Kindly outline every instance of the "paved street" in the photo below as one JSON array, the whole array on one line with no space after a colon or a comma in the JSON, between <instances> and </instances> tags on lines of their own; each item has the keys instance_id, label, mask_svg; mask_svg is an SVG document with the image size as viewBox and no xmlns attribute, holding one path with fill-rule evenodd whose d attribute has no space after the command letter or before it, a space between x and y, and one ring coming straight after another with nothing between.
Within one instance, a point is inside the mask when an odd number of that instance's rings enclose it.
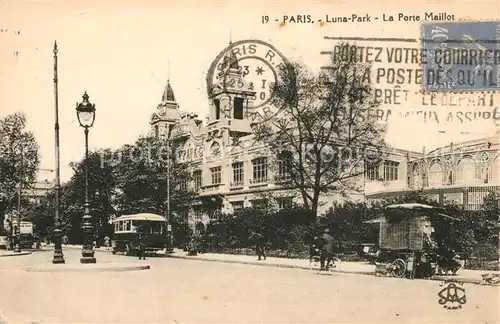
<instances>
[{"instance_id":1,"label":"paved street","mask_svg":"<svg viewBox=\"0 0 500 324\"><path fill-rule=\"evenodd\" d=\"M167 258L149 258L144 261L97 251L98 262L145 263L152 265L150 270L128 272L52 273L25 272L22 267L51 262L52 252L37 252L26 256L0 258L0 316L8 323L99 323L238 322L349 322L372 323L376 322L477 323L497 323L499 319L498 311L499 295L498 287L464 284L468 302L459 310L445 310L438 302L438 292L442 289L437 281L407 280L338 273L322 275L299 269L290 269ZM79 263L79 250L65 250L66 263Z\"/></svg>"}]
</instances>

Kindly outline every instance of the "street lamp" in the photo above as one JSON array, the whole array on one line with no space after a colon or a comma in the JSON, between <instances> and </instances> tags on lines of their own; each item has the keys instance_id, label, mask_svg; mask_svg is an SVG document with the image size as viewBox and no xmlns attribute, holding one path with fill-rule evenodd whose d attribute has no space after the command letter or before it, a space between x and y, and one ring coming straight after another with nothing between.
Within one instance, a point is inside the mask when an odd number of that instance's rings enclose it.
<instances>
[{"instance_id":1,"label":"street lamp","mask_svg":"<svg viewBox=\"0 0 500 324\"><path fill-rule=\"evenodd\" d=\"M93 242L93 227L91 222L92 218L90 214L88 191L88 138L89 128L92 127L95 119L95 105L90 103L88 94L85 92L83 96L83 102L76 105L77 116L81 127L84 127L85 139L85 193L84 212L82 228L84 235L84 242L82 250L82 256L80 260L81 263L96 263L96 258L94 257Z\"/></svg>"}]
</instances>

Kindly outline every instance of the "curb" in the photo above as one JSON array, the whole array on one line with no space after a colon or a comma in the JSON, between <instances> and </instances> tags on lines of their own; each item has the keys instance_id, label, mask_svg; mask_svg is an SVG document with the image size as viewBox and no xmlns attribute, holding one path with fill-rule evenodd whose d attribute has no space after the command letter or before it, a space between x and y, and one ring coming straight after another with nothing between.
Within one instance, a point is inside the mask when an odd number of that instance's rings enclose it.
<instances>
[{"instance_id":1,"label":"curb","mask_svg":"<svg viewBox=\"0 0 500 324\"><path fill-rule=\"evenodd\" d=\"M18 256L29 255L33 253L31 252L21 252L15 253L17 252L11 252L13 253L5 254L0 254L0 257L5 257Z\"/></svg>"},{"instance_id":2,"label":"curb","mask_svg":"<svg viewBox=\"0 0 500 324\"><path fill-rule=\"evenodd\" d=\"M311 271L309 267L287 264L265 263L261 263L253 261L224 260L212 258L198 258L191 256L167 255L165 256L168 258L186 259L193 260L226 263L238 264L251 265L272 267L285 268L290 268L306 270ZM473 284L484 285L482 279L468 278L455 277L443 276L434 276L427 279L416 279L419 280L429 280L438 281L457 282L468 283ZM330 271L334 272L357 275L369 275L377 277L375 272L358 271L349 271L333 269ZM383 278L390 278L388 277L380 277Z\"/></svg>"},{"instance_id":3,"label":"curb","mask_svg":"<svg viewBox=\"0 0 500 324\"><path fill-rule=\"evenodd\" d=\"M433 280L441 281L452 282L469 283L481 285L485 285L482 279L466 278L455 277L443 276L434 276L430 279Z\"/></svg>"},{"instance_id":4,"label":"curb","mask_svg":"<svg viewBox=\"0 0 500 324\"><path fill-rule=\"evenodd\" d=\"M225 260L210 258L194 258L190 256L166 255L165 257L170 258L184 259L204 261L213 262L228 263L237 264L252 265L268 267L287 268L299 269L311 271L308 266L303 266L287 264L263 263L252 261ZM375 275L371 272L361 271L349 271L333 269L330 271L334 272L350 274L367 275Z\"/></svg>"},{"instance_id":5,"label":"curb","mask_svg":"<svg viewBox=\"0 0 500 324\"><path fill-rule=\"evenodd\" d=\"M150 265L126 265L106 267L98 266L100 265L94 266L90 263L88 266L68 267L63 266L65 265L60 265L52 267L29 267L24 269L25 271L30 272L104 272L117 271L115 272L124 271L128 271L147 270L151 268Z\"/></svg>"},{"instance_id":6,"label":"curb","mask_svg":"<svg viewBox=\"0 0 500 324\"><path fill-rule=\"evenodd\" d=\"M72 250L81 250L82 248L82 246L68 245L62 245L62 250L64 251L65 249ZM111 252L111 250L106 250L99 248L95 248L94 246L93 250L95 251L106 252Z\"/></svg>"}]
</instances>

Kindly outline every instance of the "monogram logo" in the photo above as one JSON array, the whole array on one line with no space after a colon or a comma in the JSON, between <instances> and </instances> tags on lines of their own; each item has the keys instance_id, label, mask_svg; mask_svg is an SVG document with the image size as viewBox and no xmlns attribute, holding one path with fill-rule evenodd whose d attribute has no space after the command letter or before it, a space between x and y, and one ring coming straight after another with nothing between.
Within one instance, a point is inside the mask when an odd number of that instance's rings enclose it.
<instances>
[{"instance_id":1,"label":"monogram logo","mask_svg":"<svg viewBox=\"0 0 500 324\"><path fill-rule=\"evenodd\" d=\"M464 305L467 301L465 288L460 287L464 284L460 282L445 282L439 286L445 286L438 293L438 303L443 306L444 309L453 310L462 309L462 305Z\"/></svg>"}]
</instances>

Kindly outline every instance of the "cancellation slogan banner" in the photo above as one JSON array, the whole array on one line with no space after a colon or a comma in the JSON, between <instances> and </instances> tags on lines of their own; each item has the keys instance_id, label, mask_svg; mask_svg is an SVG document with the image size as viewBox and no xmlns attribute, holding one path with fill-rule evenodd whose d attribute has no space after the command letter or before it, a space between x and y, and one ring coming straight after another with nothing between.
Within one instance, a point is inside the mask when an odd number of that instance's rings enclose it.
<instances>
[{"instance_id":1,"label":"cancellation slogan banner","mask_svg":"<svg viewBox=\"0 0 500 324\"><path fill-rule=\"evenodd\" d=\"M405 137L409 131L425 133L426 139L418 138L426 144L436 140L433 136L437 133L448 134L440 136L441 145L450 140L467 140L452 138L456 134L474 134L478 136L488 136L500 128L500 95L494 91L470 91L459 86L455 92L444 89L433 91L423 83L429 82L429 69L435 69L429 64L436 61L436 54L422 36L423 25L431 23L438 27L431 30L448 30L448 40L461 42L468 41L466 45L443 42L440 46L442 50L464 46L482 51L481 31L474 30L474 21L498 21L496 5L481 3L447 2L441 1L421 7L419 3L397 2L382 6L363 2L355 5L343 3L318 4L306 14L300 10L286 10L270 9L263 11L258 22L269 35L268 39L287 56L292 60L298 57L305 63L323 69L331 67L331 60L351 60L353 51L356 61L370 64L370 72L364 76L374 87L373 100L380 104L370 113L388 126L388 136L396 146L406 146L411 141L417 139ZM468 22L472 32L455 33L446 24ZM500 55L495 55L494 64L500 63ZM456 64L452 64L452 72L456 74ZM495 44L487 48L500 48L499 44ZM316 56L310 52L316 51Z\"/></svg>"},{"instance_id":2,"label":"cancellation slogan banner","mask_svg":"<svg viewBox=\"0 0 500 324\"><path fill-rule=\"evenodd\" d=\"M381 38L374 40L370 38L350 40L344 37L327 37L326 39L332 43L333 50L323 52L323 54L333 55L333 60L354 60L372 65L370 71L365 74L364 78L372 84L374 89L374 96L373 100L380 103L379 108L373 110L371 114L381 121L389 123L396 122L414 121L429 124L452 124L456 126L461 124L490 123L496 126L500 125L499 95L495 92L444 92L431 92L421 88L424 81L424 71L422 67L431 55L420 47L418 39L401 39ZM339 39L345 43L338 44Z\"/></svg>"}]
</instances>

